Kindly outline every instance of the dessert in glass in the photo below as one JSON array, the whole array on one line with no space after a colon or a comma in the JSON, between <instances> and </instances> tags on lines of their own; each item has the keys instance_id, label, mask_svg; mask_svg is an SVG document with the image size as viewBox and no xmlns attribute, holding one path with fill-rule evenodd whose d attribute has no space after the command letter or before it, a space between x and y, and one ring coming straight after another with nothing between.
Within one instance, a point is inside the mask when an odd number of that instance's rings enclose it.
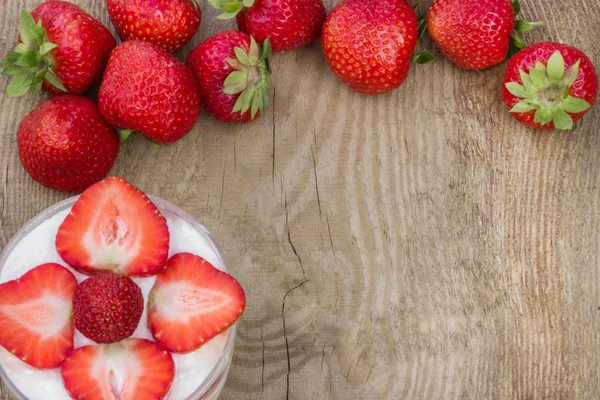
<instances>
[{"instance_id":1,"label":"dessert in glass","mask_svg":"<svg viewBox=\"0 0 600 400\"><path fill-rule=\"evenodd\" d=\"M0 331L0 375L14 398L19 400L118 399L143 399L193 400L217 398L224 385L231 362L236 333L235 322L245 309L245 295L239 283L229 275L230 270L220 250L206 229L183 210L163 199L147 196L121 178L109 177L91 187L80 196L65 200L45 210L26 224L11 240L0 255L0 324L7 328ZM111 277L129 283L128 289L100 282L93 288L93 283ZM140 295L138 311L124 300Z\"/></svg>"}]
</instances>

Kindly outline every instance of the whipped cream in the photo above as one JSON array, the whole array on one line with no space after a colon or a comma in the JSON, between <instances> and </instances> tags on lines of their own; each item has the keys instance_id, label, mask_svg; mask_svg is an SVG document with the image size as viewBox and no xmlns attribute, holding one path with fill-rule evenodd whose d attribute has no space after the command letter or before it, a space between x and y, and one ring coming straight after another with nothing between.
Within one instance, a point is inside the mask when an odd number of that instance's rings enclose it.
<instances>
[{"instance_id":1,"label":"whipped cream","mask_svg":"<svg viewBox=\"0 0 600 400\"><path fill-rule=\"evenodd\" d=\"M74 271L61 259L55 248L55 238L59 227L69 212L70 208L56 214L37 226L17 243L0 272L0 283L16 279L40 264L55 262L70 269L80 283L89 276ZM165 398L169 400L185 400L202 384L214 367L222 354L227 340L228 331L225 331L194 352L183 354L172 354L175 364L176 374L169 393ZM0 346L0 363L12 383L29 400L71 400L62 382L59 368L51 370L40 370L29 366ZM207 236L175 213L160 209L167 220L170 233L170 244L169 257L180 252L189 252L203 257L218 269L225 270L224 264L212 242ZM147 324L146 308L132 337L154 340ZM156 280L155 276L146 278L132 278L140 286L145 301ZM79 331L75 330L74 342L75 348L95 343L82 335Z\"/></svg>"}]
</instances>

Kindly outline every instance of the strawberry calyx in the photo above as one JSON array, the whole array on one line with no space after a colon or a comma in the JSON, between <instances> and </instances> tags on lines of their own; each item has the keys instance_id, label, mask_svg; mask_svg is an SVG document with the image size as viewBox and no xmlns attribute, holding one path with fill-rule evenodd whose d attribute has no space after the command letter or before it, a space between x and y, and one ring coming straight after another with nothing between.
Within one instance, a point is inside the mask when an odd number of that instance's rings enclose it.
<instances>
[{"instance_id":1,"label":"strawberry calyx","mask_svg":"<svg viewBox=\"0 0 600 400\"><path fill-rule=\"evenodd\" d=\"M522 100L515 104L509 112L514 113L525 113L535 110L534 122L543 125L553 122L556 130L571 130L573 126L573 120L570 114L576 114L588 110L591 106L586 100L569 95L570 90L576 80L579 73L580 59L566 70L564 59L560 51L555 51L548 60L546 65L538 61L534 67L529 68L529 73L519 69L522 84L515 82L509 82L505 84L506 89L514 96Z\"/></svg>"},{"instance_id":2,"label":"strawberry calyx","mask_svg":"<svg viewBox=\"0 0 600 400\"><path fill-rule=\"evenodd\" d=\"M118 129L119 138L121 143L125 141L133 134L138 133L133 130L128 128L120 128L122 129ZM146 140L153 144L156 148L161 149L163 146L163 144L156 142L145 136L144 136Z\"/></svg>"},{"instance_id":3,"label":"strawberry calyx","mask_svg":"<svg viewBox=\"0 0 600 400\"><path fill-rule=\"evenodd\" d=\"M224 12L217 17L217 18L225 20L235 18L239 12L254 5L255 0L237 0L239 1L231 0L208 0L211 5L215 8Z\"/></svg>"},{"instance_id":4,"label":"strawberry calyx","mask_svg":"<svg viewBox=\"0 0 600 400\"><path fill-rule=\"evenodd\" d=\"M520 12L520 0L512 0L512 2L515 18L515 23L510 35L510 44L506 59L510 58L515 54L522 49L526 47L526 43L520 38L519 33L531 31L532 29L545 25L540 22L530 22L520 19L516 19L516 18Z\"/></svg>"},{"instance_id":5,"label":"strawberry calyx","mask_svg":"<svg viewBox=\"0 0 600 400\"><path fill-rule=\"evenodd\" d=\"M227 60L227 63L234 69L224 82L223 93L230 95L240 94L234 106L232 113L239 112L244 115L250 109L252 118L254 118L259 110L262 113L267 109L270 102L270 92L272 84L271 78L270 57L272 52L269 39L265 39L262 50L253 37L251 37L251 44L248 52L238 46L234 50L236 58Z\"/></svg>"},{"instance_id":6,"label":"strawberry calyx","mask_svg":"<svg viewBox=\"0 0 600 400\"><path fill-rule=\"evenodd\" d=\"M411 56L411 62L417 64L423 65L433 61L434 57L432 53L426 50L423 50L418 52L414 52ZM417 20L418 22L418 31L417 40L420 40L427 28L427 12L419 15L420 9L420 5L418 4L414 6L413 5L413 9L418 16Z\"/></svg>"},{"instance_id":7,"label":"strawberry calyx","mask_svg":"<svg viewBox=\"0 0 600 400\"><path fill-rule=\"evenodd\" d=\"M3 74L16 76L10 82L7 88L7 94L10 98L24 95L30 90L35 94L40 91L44 80L63 92L67 92L67 90L54 72L53 67L54 62L51 51L59 45L50 42L40 20L36 22L28 12L22 11L20 17L18 29L21 43L17 45L14 51L7 53L0 64L4 69Z\"/></svg>"}]
</instances>

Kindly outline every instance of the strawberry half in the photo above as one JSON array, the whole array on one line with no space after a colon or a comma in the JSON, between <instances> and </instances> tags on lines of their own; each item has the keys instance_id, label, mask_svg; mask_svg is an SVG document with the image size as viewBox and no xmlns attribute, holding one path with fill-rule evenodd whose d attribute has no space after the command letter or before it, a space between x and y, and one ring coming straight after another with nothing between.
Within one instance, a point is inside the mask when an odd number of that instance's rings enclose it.
<instances>
[{"instance_id":1,"label":"strawberry half","mask_svg":"<svg viewBox=\"0 0 600 400\"><path fill-rule=\"evenodd\" d=\"M56 250L63 260L75 269L86 274L95 274L109 271L129 276L150 276L162 271L168 256L169 244L169 233L166 220L144 193L120 177L109 177L89 187L74 204L70 212L61 225L56 236Z\"/></svg>"},{"instance_id":2,"label":"strawberry half","mask_svg":"<svg viewBox=\"0 0 600 400\"><path fill-rule=\"evenodd\" d=\"M233 324L243 313L246 303L244 290L234 278L226 273L217 269L201 257L188 253L179 253L170 258L165 269L159 276L149 295L147 308L149 327L156 341L172 352L185 353L195 350Z\"/></svg>"},{"instance_id":3,"label":"strawberry half","mask_svg":"<svg viewBox=\"0 0 600 400\"><path fill-rule=\"evenodd\" d=\"M86 346L77 349L66 358L62 366L61 373L65 387L71 398L81 400L143 400L159 400L164 398L171 386L175 372L175 366L171 354L157 344L146 339L128 339L108 345Z\"/></svg>"},{"instance_id":4,"label":"strawberry half","mask_svg":"<svg viewBox=\"0 0 600 400\"><path fill-rule=\"evenodd\" d=\"M73 339L74 329L71 316L72 306L72 299L77 286L76 278L69 270L59 264L49 263L35 267L18 279L0 284L0 344L10 352L31 366L41 369L50 369L58 367L73 348Z\"/></svg>"}]
</instances>

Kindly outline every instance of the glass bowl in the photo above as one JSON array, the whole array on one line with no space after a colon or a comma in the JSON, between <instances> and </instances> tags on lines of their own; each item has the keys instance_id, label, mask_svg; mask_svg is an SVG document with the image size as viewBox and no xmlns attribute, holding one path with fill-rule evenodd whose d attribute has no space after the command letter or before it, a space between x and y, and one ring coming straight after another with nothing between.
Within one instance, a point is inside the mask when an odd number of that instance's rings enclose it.
<instances>
[{"instance_id":1,"label":"glass bowl","mask_svg":"<svg viewBox=\"0 0 600 400\"><path fill-rule=\"evenodd\" d=\"M222 352L213 368L199 386L185 399L175 399L168 394L166 400L212 400L217 399L224 386L231 364L236 334L236 323L227 332L221 333L228 336ZM194 228L206 241L210 245L220 264L215 266L231 274L231 270L218 246L215 242L206 228L185 211L173 204L163 199L153 196L148 196L166 218L178 218L186 222ZM11 253L23 238L44 222L59 213L71 208L79 196L75 196L58 203L41 212L24 225L12 238L0 254L0 276ZM10 379L4 367L0 363L0 377L14 399L19 400L29 400L15 385Z\"/></svg>"}]
</instances>

